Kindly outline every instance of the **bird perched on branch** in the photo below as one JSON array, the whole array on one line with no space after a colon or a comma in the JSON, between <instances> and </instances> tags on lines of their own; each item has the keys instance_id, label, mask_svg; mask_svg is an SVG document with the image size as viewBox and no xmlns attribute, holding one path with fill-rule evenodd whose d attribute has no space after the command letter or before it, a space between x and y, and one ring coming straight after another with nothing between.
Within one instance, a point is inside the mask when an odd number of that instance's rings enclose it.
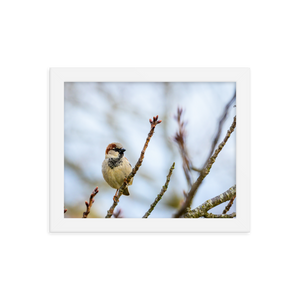
<instances>
[{"instance_id":1,"label":"bird perched on branch","mask_svg":"<svg viewBox=\"0 0 300 300\"><path fill-rule=\"evenodd\" d=\"M132 172L132 167L128 160L124 155L125 150L121 143L112 143L107 146L105 153L105 158L102 164L102 171L103 177L108 184L113 188L117 189L116 195L118 190L122 185L125 178ZM128 186L125 187L123 194L129 196ZM133 177L128 184L128 185L132 185Z\"/></svg>"}]
</instances>

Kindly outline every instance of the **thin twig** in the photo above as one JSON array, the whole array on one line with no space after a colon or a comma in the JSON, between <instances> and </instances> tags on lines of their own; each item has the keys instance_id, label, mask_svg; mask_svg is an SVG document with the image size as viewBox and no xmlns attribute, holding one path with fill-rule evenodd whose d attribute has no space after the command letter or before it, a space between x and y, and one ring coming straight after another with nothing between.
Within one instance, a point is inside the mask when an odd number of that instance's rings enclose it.
<instances>
[{"instance_id":1,"label":"thin twig","mask_svg":"<svg viewBox=\"0 0 300 300\"><path fill-rule=\"evenodd\" d=\"M227 104L224 109L222 116L219 121L218 129L212 144L210 152L206 161L204 165L204 167L207 165L213 153L219 139L223 126L224 123L228 114L229 109L232 104L236 98L236 90L233 96L229 102Z\"/></svg>"},{"instance_id":2,"label":"thin twig","mask_svg":"<svg viewBox=\"0 0 300 300\"><path fill-rule=\"evenodd\" d=\"M174 218L178 218L183 215L186 211L188 207L190 207L192 200L194 197L199 187L203 181L205 177L209 174L210 170L216 159L218 155L221 151L225 145L234 130L236 126L236 117L235 115L233 122L224 139L219 145L212 156L210 158L207 163L206 167L202 170L201 171L199 176L196 181L192 186L185 200L185 201L179 210L175 213Z\"/></svg>"},{"instance_id":3,"label":"thin twig","mask_svg":"<svg viewBox=\"0 0 300 300\"><path fill-rule=\"evenodd\" d=\"M122 210L120 209L119 209L113 213L114 218L123 218L122 214Z\"/></svg>"},{"instance_id":4,"label":"thin twig","mask_svg":"<svg viewBox=\"0 0 300 300\"><path fill-rule=\"evenodd\" d=\"M197 168L193 166L192 165L191 169L198 172L201 172L201 169Z\"/></svg>"},{"instance_id":5,"label":"thin twig","mask_svg":"<svg viewBox=\"0 0 300 300\"><path fill-rule=\"evenodd\" d=\"M186 213L183 217L186 218L194 218L205 217L208 211L214 207L231 199L236 195L236 185L233 186L223 193L213 198L206 201L202 204L196 208Z\"/></svg>"},{"instance_id":6,"label":"thin twig","mask_svg":"<svg viewBox=\"0 0 300 300\"><path fill-rule=\"evenodd\" d=\"M222 214L226 214L230 209L233 204L234 200L236 197L236 196L235 194L231 200L230 200L228 204L223 211Z\"/></svg>"},{"instance_id":7,"label":"thin twig","mask_svg":"<svg viewBox=\"0 0 300 300\"><path fill-rule=\"evenodd\" d=\"M171 167L167 176L167 179L164 186L162 187L161 191L157 196L155 200L151 205L148 211L147 211L143 217L144 218L148 218L151 213L154 209L158 202L160 201L164 194L167 190L170 180L172 173L175 167L175 162L174 162Z\"/></svg>"},{"instance_id":8,"label":"thin twig","mask_svg":"<svg viewBox=\"0 0 300 300\"><path fill-rule=\"evenodd\" d=\"M186 132L185 127L187 123L182 120L183 110L183 109L178 107L177 111L177 115L174 117L178 124L178 133L177 131L174 137L174 141L178 144L180 152L183 162L183 168L184 172L189 188L192 186L192 181L190 173L191 168L191 164L187 149L186 148Z\"/></svg>"},{"instance_id":9,"label":"thin twig","mask_svg":"<svg viewBox=\"0 0 300 300\"><path fill-rule=\"evenodd\" d=\"M83 212L83 217L81 218L87 218L88 214L89 216L90 210L94 202L94 198L97 193L99 192L98 188L97 186L91 194L89 199L89 203L86 201L85 200L86 210L87 211Z\"/></svg>"},{"instance_id":10,"label":"thin twig","mask_svg":"<svg viewBox=\"0 0 300 300\"><path fill-rule=\"evenodd\" d=\"M235 128L236 126L236 115L233 120L233 122L224 139L219 145L212 156L211 155L210 159L209 159L204 171L204 178L207 176L210 171L210 170L218 155L221 151L225 145Z\"/></svg>"},{"instance_id":11,"label":"thin twig","mask_svg":"<svg viewBox=\"0 0 300 300\"><path fill-rule=\"evenodd\" d=\"M113 200L113 204L107 212L107 214L105 218L110 218L113 214L115 207L118 205L119 199L123 193L125 188L131 180L135 175L142 164L144 158L145 152L148 146L150 140L154 133L154 128L163 121L159 120L158 121L158 116L154 117L153 116L153 120L149 119L150 125L151 123L151 128L150 130L142 151L138 161L127 178L125 178L124 182L118 191L118 194L114 196Z\"/></svg>"}]
</instances>

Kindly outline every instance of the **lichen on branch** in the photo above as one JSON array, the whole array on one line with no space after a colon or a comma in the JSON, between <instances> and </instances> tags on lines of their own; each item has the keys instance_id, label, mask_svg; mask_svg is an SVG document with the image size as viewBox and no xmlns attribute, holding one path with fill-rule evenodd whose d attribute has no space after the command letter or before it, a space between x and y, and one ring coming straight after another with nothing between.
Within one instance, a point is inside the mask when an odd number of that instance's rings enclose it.
<instances>
[{"instance_id":1,"label":"lichen on branch","mask_svg":"<svg viewBox=\"0 0 300 300\"><path fill-rule=\"evenodd\" d=\"M214 207L232 199L236 194L236 185L233 186L228 189L228 190L221 194L213 198L206 201L202 204L196 208L184 214L183 218L192 218L209 217L213 217L206 213Z\"/></svg>"},{"instance_id":2,"label":"lichen on branch","mask_svg":"<svg viewBox=\"0 0 300 300\"><path fill-rule=\"evenodd\" d=\"M202 183L204 179L209 173L213 164L214 164L218 155L221 151L225 145L234 130L236 126L236 115L233 120L233 122L224 139L219 145L212 156L208 159L204 168L200 170L200 174L199 176L192 186L190 190L187 194L184 202L180 209L174 214L174 217L177 218L181 217L182 215L186 213L188 207L190 207L193 199L198 189Z\"/></svg>"}]
</instances>

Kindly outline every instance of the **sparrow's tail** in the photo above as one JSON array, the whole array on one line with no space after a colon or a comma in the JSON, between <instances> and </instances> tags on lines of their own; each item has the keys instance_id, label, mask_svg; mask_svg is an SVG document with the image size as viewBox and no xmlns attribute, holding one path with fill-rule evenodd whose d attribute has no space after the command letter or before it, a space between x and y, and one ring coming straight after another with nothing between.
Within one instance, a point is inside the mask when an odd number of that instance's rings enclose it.
<instances>
[{"instance_id":1,"label":"sparrow's tail","mask_svg":"<svg viewBox=\"0 0 300 300\"><path fill-rule=\"evenodd\" d=\"M127 186L124 190L123 195L129 196L130 194Z\"/></svg>"}]
</instances>

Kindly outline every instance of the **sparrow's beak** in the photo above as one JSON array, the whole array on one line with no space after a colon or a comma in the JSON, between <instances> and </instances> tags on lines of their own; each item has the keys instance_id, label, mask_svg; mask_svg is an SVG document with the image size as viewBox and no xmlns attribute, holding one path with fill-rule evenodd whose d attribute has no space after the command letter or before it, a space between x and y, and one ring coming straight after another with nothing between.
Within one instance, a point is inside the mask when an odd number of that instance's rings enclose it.
<instances>
[{"instance_id":1,"label":"sparrow's beak","mask_svg":"<svg viewBox=\"0 0 300 300\"><path fill-rule=\"evenodd\" d=\"M121 150L120 148L120 153L122 153L122 154L127 150L123 148Z\"/></svg>"}]
</instances>

